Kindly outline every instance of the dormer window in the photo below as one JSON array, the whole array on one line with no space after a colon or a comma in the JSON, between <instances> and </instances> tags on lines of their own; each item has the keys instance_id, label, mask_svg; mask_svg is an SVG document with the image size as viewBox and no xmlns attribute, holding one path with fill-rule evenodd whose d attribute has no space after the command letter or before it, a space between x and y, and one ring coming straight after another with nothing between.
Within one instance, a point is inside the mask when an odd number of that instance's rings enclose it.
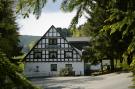
<instances>
[{"instance_id":1,"label":"dormer window","mask_svg":"<svg viewBox=\"0 0 135 89\"><path fill-rule=\"evenodd\" d=\"M57 38L49 38L49 45L57 45Z\"/></svg>"}]
</instances>

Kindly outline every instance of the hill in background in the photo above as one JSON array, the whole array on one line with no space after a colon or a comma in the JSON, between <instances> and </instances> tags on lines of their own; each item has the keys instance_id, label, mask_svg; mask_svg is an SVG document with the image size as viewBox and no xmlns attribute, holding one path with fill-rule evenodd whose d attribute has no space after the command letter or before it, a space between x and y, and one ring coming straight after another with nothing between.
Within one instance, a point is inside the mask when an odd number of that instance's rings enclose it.
<instances>
[{"instance_id":1,"label":"hill in background","mask_svg":"<svg viewBox=\"0 0 135 89\"><path fill-rule=\"evenodd\" d=\"M24 48L21 50L25 53L28 53L29 51L33 46L41 37L42 36L38 36L26 35L20 35L19 40L20 38L20 45ZM63 28L57 28L57 29L61 34L61 36L66 37L71 37L72 35L72 34L69 29Z\"/></svg>"},{"instance_id":2,"label":"hill in background","mask_svg":"<svg viewBox=\"0 0 135 89\"><path fill-rule=\"evenodd\" d=\"M35 45L33 44L35 43L42 37L40 36L25 35L20 35L19 37L20 41L20 45L24 48L21 50L25 53L28 53L29 49L30 49L29 46L31 44Z\"/></svg>"}]
</instances>

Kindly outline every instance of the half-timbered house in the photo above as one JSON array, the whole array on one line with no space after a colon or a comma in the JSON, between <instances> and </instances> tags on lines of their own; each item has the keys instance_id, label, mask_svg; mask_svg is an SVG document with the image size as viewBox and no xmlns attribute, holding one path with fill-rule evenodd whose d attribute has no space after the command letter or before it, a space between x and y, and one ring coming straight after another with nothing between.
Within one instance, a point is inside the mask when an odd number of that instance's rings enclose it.
<instances>
[{"instance_id":1,"label":"half-timbered house","mask_svg":"<svg viewBox=\"0 0 135 89\"><path fill-rule=\"evenodd\" d=\"M74 41L71 41L71 40L69 37L67 41L67 39L61 35L61 33L58 29L53 26L51 26L47 32L42 36L40 40L38 40L36 44L34 46L25 57L24 59L25 61L25 66L24 73L28 76L30 77L35 76L55 76L59 75L61 69L65 68L66 67L72 67L73 71L74 71L75 75L84 75L84 63L81 59L81 55L82 55L81 51L73 46L72 43L74 43ZM70 42L68 41L69 40L70 40Z\"/></svg>"}]
</instances>

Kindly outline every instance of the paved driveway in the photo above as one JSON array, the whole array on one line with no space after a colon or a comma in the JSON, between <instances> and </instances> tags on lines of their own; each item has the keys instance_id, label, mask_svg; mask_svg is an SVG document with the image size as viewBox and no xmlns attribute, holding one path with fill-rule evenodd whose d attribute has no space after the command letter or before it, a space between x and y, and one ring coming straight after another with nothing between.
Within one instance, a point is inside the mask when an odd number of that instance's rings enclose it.
<instances>
[{"instance_id":1,"label":"paved driveway","mask_svg":"<svg viewBox=\"0 0 135 89\"><path fill-rule=\"evenodd\" d=\"M117 74L119 73L111 73L113 74L109 74L98 76L87 76L71 77L57 77L45 78L41 78L31 79L33 83L39 86L41 86L45 89L129 89L131 88L127 88L132 85L131 79L132 81L131 73L123 73Z\"/></svg>"}]
</instances>

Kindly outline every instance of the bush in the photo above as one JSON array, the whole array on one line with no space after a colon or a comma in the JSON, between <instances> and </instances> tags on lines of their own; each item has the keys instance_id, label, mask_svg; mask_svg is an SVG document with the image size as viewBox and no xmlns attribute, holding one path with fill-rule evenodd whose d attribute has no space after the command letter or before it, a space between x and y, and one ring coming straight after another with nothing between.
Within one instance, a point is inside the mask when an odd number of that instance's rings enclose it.
<instances>
[{"instance_id":1,"label":"bush","mask_svg":"<svg viewBox=\"0 0 135 89\"><path fill-rule=\"evenodd\" d=\"M130 70L134 73L132 74L135 75L135 59L134 59L131 64L130 66Z\"/></svg>"},{"instance_id":2,"label":"bush","mask_svg":"<svg viewBox=\"0 0 135 89\"><path fill-rule=\"evenodd\" d=\"M120 64L116 67L116 71L129 71L130 67L125 60L123 63L118 63Z\"/></svg>"},{"instance_id":3,"label":"bush","mask_svg":"<svg viewBox=\"0 0 135 89\"><path fill-rule=\"evenodd\" d=\"M75 75L74 70L73 72L73 68L64 68L60 70L60 76L71 76Z\"/></svg>"},{"instance_id":4,"label":"bush","mask_svg":"<svg viewBox=\"0 0 135 89\"><path fill-rule=\"evenodd\" d=\"M20 68L14 64L9 61L9 60L4 53L0 51L0 89L40 89L32 85L32 83L26 79L23 75L23 74L20 73Z\"/></svg>"},{"instance_id":5,"label":"bush","mask_svg":"<svg viewBox=\"0 0 135 89\"><path fill-rule=\"evenodd\" d=\"M135 88L135 59L133 59L132 63L130 65L130 69L133 74L133 78L134 76L133 81L133 86L131 87Z\"/></svg>"}]
</instances>

